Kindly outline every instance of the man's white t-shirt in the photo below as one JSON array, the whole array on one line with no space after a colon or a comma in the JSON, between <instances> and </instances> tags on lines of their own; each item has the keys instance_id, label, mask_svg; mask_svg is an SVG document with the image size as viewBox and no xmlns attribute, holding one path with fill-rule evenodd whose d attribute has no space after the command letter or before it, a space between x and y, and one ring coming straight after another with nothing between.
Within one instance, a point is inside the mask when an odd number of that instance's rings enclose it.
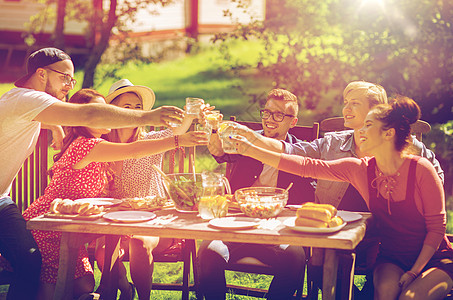
<instances>
[{"instance_id":1,"label":"man's white t-shirt","mask_svg":"<svg viewBox=\"0 0 453 300\"><path fill-rule=\"evenodd\" d=\"M41 123L33 120L39 113L59 100L46 93L30 89L20 88L14 88L0 97L0 198L8 195L11 187L12 182L25 160L33 151L38 139L41 127Z\"/></svg>"}]
</instances>

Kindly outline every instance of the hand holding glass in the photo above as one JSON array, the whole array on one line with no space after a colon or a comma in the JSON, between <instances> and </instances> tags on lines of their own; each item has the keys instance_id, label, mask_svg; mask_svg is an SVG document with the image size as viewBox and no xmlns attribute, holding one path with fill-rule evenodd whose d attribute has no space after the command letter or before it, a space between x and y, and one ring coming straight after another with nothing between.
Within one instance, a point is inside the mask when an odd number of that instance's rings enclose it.
<instances>
[{"instance_id":1,"label":"hand holding glass","mask_svg":"<svg viewBox=\"0 0 453 300\"><path fill-rule=\"evenodd\" d=\"M236 147L235 146L235 142L230 138L233 137L237 139L246 139L242 136L238 134L241 129L247 128L246 127L238 123L230 121L221 122L218 132L222 142L223 152L232 154L237 153Z\"/></svg>"}]
</instances>

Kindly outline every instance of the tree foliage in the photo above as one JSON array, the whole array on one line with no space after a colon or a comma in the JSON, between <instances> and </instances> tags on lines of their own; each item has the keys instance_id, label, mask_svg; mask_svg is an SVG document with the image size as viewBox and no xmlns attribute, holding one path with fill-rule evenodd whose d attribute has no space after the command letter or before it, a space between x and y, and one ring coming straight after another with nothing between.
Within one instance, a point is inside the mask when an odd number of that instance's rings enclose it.
<instances>
[{"instance_id":1,"label":"tree foliage","mask_svg":"<svg viewBox=\"0 0 453 300\"><path fill-rule=\"evenodd\" d=\"M419 103L423 112L423 119L431 123L445 122L452 117L453 74L453 2L449 0L274 0L268 0L266 21L255 21L247 25L241 25L234 33L217 35L214 41L236 39L258 39L263 43L264 49L256 66L232 66L236 69L247 67L255 67L272 78L274 85L287 88L295 93L303 101L305 108L315 110L320 119L332 115L333 103L329 106L324 103L332 90L337 90L333 100L341 101L341 91L351 80L365 80L382 84L390 95L398 93L411 97ZM244 6L245 0L235 0Z\"/></svg>"},{"instance_id":2,"label":"tree foliage","mask_svg":"<svg viewBox=\"0 0 453 300\"><path fill-rule=\"evenodd\" d=\"M53 33L53 40L54 46L64 49L64 23L69 20L75 20L87 24L85 35L89 55L86 59L84 66L84 78L82 88L94 87L95 74L96 68L101 61L102 56L109 46L113 35L116 37L115 46L122 50L122 60L127 60L131 58L137 58L140 56L135 43L126 42L130 29L127 25L133 24L136 20L137 12L143 10L149 9L150 4L159 4L163 6L173 3L176 0L111 0L107 1L99 0L76 0L72 1L62 0L44 0L45 8L41 13L33 17L30 23L31 33L37 33L37 28L41 28L40 24L45 24L48 20L55 19L57 20L55 29ZM56 11L51 8L56 6Z\"/></svg>"}]
</instances>

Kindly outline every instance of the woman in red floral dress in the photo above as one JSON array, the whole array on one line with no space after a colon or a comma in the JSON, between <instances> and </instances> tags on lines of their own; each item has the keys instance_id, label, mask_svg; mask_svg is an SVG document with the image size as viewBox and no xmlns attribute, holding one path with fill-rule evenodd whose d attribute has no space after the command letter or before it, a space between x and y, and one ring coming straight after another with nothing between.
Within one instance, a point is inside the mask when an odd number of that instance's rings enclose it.
<instances>
[{"instance_id":1,"label":"woman in red floral dress","mask_svg":"<svg viewBox=\"0 0 453 300\"><path fill-rule=\"evenodd\" d=\"M68 127L62 151L54 157L55 163L52 169L52 179L45 191L44 195L33 202L23 215L26 220L42 215L49 212L51 202L57 198L66 198L74 200L81 198L99 197L104 190L109 172L108 162L140 157L176 148L175 138L171 137L155 140L139 141L135 143L111 143L99 138L103 134L109 133L110 129L104 129L81 127ZM33 230L32 233L42 254L41 284L39 294L39 299L52 299L57 278L59 262L59 252L61 236L61 232ZM92 292L95 284L93 273L85 248L81 247L77 261L74 285L74 295L78 297L83 294ZM82 104L89 103L105 103L104 97L94 90L82 89L73 95L69 102ZM179 146L190 146L207 144L207 135L203 132L190 132L179 136Z\"/></svg>"}]
</instances>

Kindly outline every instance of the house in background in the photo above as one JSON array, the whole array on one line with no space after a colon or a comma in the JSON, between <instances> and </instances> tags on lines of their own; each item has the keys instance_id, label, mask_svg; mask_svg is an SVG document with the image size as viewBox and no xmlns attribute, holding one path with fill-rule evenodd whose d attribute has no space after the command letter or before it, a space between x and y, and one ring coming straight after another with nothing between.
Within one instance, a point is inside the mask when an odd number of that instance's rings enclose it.
<instances>
[{"instance_id":1,"label":"house in background","mask_svg":"<svg viewBox=\"0 0 453 300\"><path fill-rule=\"evenodd\" d=\"M246 13L230 0L174 0L174 3L165 6L151 5L146 9L139 11L135 23L126 22L126 27L131 30L129 37L139 42L145 55L151 55L168 44L188 37L202 40L205 37L216 33L231 31L237 24L250 22L251 18L255 20L263 20L265 16L266 0L248 0L251 14ZM40 22L40 28L33 28L38 33L33 34L34 46L29 47L26 42L27 28L31 18L43 10L55 10L55 4L48 5L32 0L0 0L0 81L11 81L18 77L24 72L26 57L37 48L52 45L51 37L55 27L55 19ZM86 32L89 24L73 21L66 21L64 30L65 38L65 49L72 57L76 65L83 61L90 48ZM232 11L232 16L225 16L223 12L227 10ZM98 1L103 4L108 6L108 1Z\"/></svg>"}]
</instances>

